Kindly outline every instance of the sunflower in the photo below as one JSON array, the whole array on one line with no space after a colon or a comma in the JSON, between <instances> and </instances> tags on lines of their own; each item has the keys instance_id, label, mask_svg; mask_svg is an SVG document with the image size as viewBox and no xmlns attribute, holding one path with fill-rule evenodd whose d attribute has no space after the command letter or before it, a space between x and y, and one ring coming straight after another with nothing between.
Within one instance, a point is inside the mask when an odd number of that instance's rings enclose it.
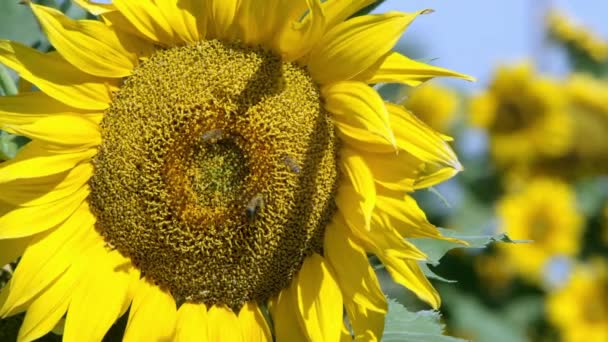
<instances>
[{"instance_id":1,"label":"sunflower","mask_svg":"<svg viewBox=\"0 0 608 342\"><path fill-rule=\"evenodd\" d=\"M575 194L568 184L561 181L549 178L538 178L529 182L523 190L506 195L497 203L497 210L502 229L511 238L519 240L529 240L529 242L512 246L508 244L498 244L501 252L505 254L513 265L515 270L526 280L532 283L538 283L543 280L545 267L552 258L560 256L570 257L578 255L584 224L582 214L577 210Z\"/></svg>"},{"instance_id":2,"label":"sunflower","mask_svg":"<svg viewBox=\"0 0 608 342\"><path fill-rule=\"evenodd\" d=\"M14 42L0 41L0 60L37 89L0 99L0 120L3 129L32 139L17 156L0 166L0 265L21 256L15 274L0 294L0 317L27 311L18 338L26 342L46 334L65 317L64 336L65 341L100 341L114 322L129 311L124 340L223 340L336 341L352 333L343 327L343 311L356 337L379 339L388 305L367 256L376 254L396 282L403 285L436 309L441 299L416 264L426 256L405 238L421 237L444 239L407 193L442 182L462 169L446 140L400 106L383 101L370 84L389 82L417 85L435 76L469 77L412 60L391 50L404 31L419 14L398 12L350 17L375 1L247 0L115 0L110 4L75 1L102 20L72 20L52 8L29 4L56 52L42 53Z\"/></svg>"},{"instance_id":3,"label":"sunflower","mask_svg":"<svg viewBox=\"0 0 608 342\"><path fill-rule=\"evenodd\" d=\"M608 133L608 102L605 95L608 91L608 83L584 73L573 73L564 81L564 91L568 104L568 113L571 118L571 146L565 154L539 159L532 167L534 173L542 173L567 178L574 178L587 175L599 175L608 173L608 141L606 137Z\"/></svg>"},{"instance_id":4,"label":"sunflower","mask_svg":"<svg viewBox=\"0 0 608 342\"><path fill-rule=\"evenodd\" d=\"M552 81L535 75L532 67L526 63L515 67L503 67L498 69L494 79L486 91L474 98L471 103L471 120L474 125L486 129L490 136L491 150L493 157L501 166L525 163L530 162L538 158L559 156L565 154L571 146L572 126L571 118L568 116L566 96L560 87Z\"/></svg>"},{"instance_id":5,"label":"sunflower","mask_svg":"<svg viewBox=\"0 0 608 342\"><path fill-rule=\"evenodd\" d=\"M547 24L549 33L557 40L567 44L576 50L591 58L594 62L603 62L608 60L608 42L604 39L580 24L569 18L563 13L557 10L552 10L547 17Z\"/></svg>"},{"instance_id":6,"label":"sunflower","mask_svg":"<svg viewBox=\"0 0 608 342\"><path fill-rule=\"evenodd\" d=\"M605 259L595 256L590 262L576 266L567 283L562 287L549 294L545 305L548 319L560 332L562 341L569 342L586 341L599 342L608 340L608 295L608 267Z\"/></svg>"},{"instance_id":7,"label":"sunflower","mask_svg":"<svg viewBox=\"0 0 608 342\"><path fill-rule=\"evenodd\" d=\"M406 97L402 104L424 122L434 129L440 132L448 132L455 118L456 110L459 104L459 99L456 93L450 89L440 85L427 83L418 87L408 88L405 94Z\"/></svg>"}]
</instances>

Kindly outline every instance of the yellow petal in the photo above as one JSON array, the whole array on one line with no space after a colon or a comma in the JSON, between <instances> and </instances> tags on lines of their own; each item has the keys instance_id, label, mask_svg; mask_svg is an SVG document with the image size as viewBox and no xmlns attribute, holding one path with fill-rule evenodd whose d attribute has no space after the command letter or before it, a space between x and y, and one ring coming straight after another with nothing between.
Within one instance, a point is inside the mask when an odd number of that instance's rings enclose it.
<instances>
[{"instance_id":1,"label":"yellow petal","mask_svg":"<svg viewBox=\"0 0 608 342\"><path fill-rule=\"evenodd\" d=\"M239 0L207 0L207 31L211 39L212 38L223 39L230 38L231 32L230 32L239 7Z\"/></svg>"},{"instance_id":2,"label":"yellow petal","mask_svg":"<svg viewBox=\"0 0 608 342\"><path fill-rule=\"evenodd\" d=\"M389 113L392 127L396 137L398 146L422 161L451 167L456 170L463 170L462 166L458 160L456 154L440 135L401 106L389 103L384 103Z\"/></svg>"},{"instance_id":3,"label":"yellow petal","mask_svg":"<svg viewBox=\"0 0 608 342\"><path fill-rule=\"evenodd\" d=\"M131 282L138 281L139 273L134 269L129 260L121 256L118 251L108 252L100 242L96 247L92 248L90 252L83 256L88 262L87 269L83 274L78 285L74 290L67 314L63 340L67 342L78 341L100 341L112 325L119 317L124 302L130 300L128 290Z\"/></svg>"},{"instance_id":4,"label":"yellow petal","mask_svg":"<svg viewBox=\"0 0 608 342\"><path fill-rule=\"evenodd\" d=\"M360 151L359 153L362 157L370 169L376 183L391 190L398 191L402 193L415 191L414 184L417 179L423 163L409 154L402 151L398 154L392 153L370 153L366 151Z\"/></svg>"},{"instance_id":5,"label":"yellow petal","mask_svg":"<svg viewBox=\"0 0 608 342\"><path fill-rule=\"evenodd\" d=\"M367 309L366 307L355 302L351 298L345 297L345 304L346 312L354 332L355 336L355 341L381 341L384 331L385 319L386 313Z\"/></svg>"},{"instance_id":6,"label":"yellow petal","mask_svg":"<svg viewBox=\"0 0 608 342\"><path fill-rule=\"evenodd\" d=\"M339 212L343 214L345 220L349 226L354 227L363 231L366 231L370 229L370 222L367 222L364 212L363 204L365 203L365 199L356 191L352 185L348 184L343 184L338 187L336 198L336 202Z\"/></svg>"},{"instance_id":7,"label":"yellow petal","mask_svg":"<svg viewBox=\"0 0 608 342\"><path fill-rule=\"evenodd\" d=\"M352 219L352 212L343 210L338 201L338 206L341 214L335 217L341 225L340 217L342 217L354 236L358 239L366 250L376 254L381 253L385 255L389 255L396 258L418 260L426 260L427 256L412 243L404 238L390 223L384 220L375 213L372 217L372 221L369 228L363 228L357 221Z\"/></svg>"},{"instance_id":8,"label":"yellow petal","mask_svg":"<svg viewBox=\"0 0 608 342\"><path fill-rule=\"evenodd\" d=\"M208 341L216 341L237 342L244 341L239 325L239 321L235 313L230 309L223 305L219 306L214 304L208 311Z\"/></svg>"},{"instance_id":9,"label":"yellow petal","mask_svg":"<svg viewBox=\"0 0 608 342\"><path fill-rule=\"evenodd\" d=\"M4 125L17 125L28 124L40 119L53 115L62 114L76 114L80 110L68 106L56 100L42 92L28 92L19 94L12 96L0 96L0 122Z\"/></svg>"},{"instance_id":10,"label":"yellow petal","mask_svg":"<svg viewBox=\"0 0 608 342\"><path fill-rule=\"evenodd\" d=\"M319 41L325 31L325 17L321 4L319 0L306 0L308 7L308 11L302 22L293 22L291 26L286 27L280 34L277 41L279 51L285 61L291 61L296 60L308 53Z\"/></svg>"},{"instance_id":11,"label":"yellow petal","mask_svg":"<svg viewBox=\"0 0 608 342\"><path fill-rule=\"evenodd\" d=\"M426 302L435 309L439 308L441 301L439 295L421 270L416 261L410 260L405 260L398 257L382 253L378 253L377 255L385 266L394 281L402 285L407 288L415 294L422 300Z\"/></svg>"},{"instance_id":12,"label":"yellow petal","mask_svg":"<svg viewBox=\"0 0 608 342\"><path fill-rule=\"evenodd\" d=\"M4 315L0 316L0 320L1 319L19 314L25 312L31 303L31 301L16 307L11 310L8 310ZM5 286L0 293L0 305L3 305L6 301L10 293L9 289L12 281L10 279L7 284Z\"/></svg>"},{"instance_id":13,"label":"yellow petal","mask_svg":"<svg viewBox=\"0 0 608 342\"><path fill-rule=\"evenodd\" d=\"M32 141L25 146L22 150L20 150L16 157L0 165L0 183L8 182L20 179L42 177L63 172L72 168L81 162L90 160L91 157L96 154L96 149L87 149L74 152L66 151L66 153L57 153L49 152L44 144L39 141Z\"/></svg>"},{"instance_id":14,"label":"yellow petal","mask_svg":"<svg viewBox=\"0 0 608 342\"><path fill-rule=\"evenodd\" d=\"M4 239L0 240L0 268L7 264L16 260L19 256L23 255L24 251L31 242L33 237L28 236L28 237L19 238L11 239Z\"/></svg>"},{"instance_id":15,"label":"yellow petal","mask_svg":"<svg viewBox=\"0 0 608 342\"><path fill-rule=\"evenodd\" d=\"M0 62L14 70L22 77L50 96L72 107L88 110L105 110L111 102L111 92L117 89L116 84L117 80L97 77L81 72L56 53L49 53L45 54L15 42L5 41L0 41Z\"/></svg>"},{"instance_id":16,"label":"yellow petal","mask_svg":"<svg viewBox=\"0 0 608 342\"><path fill-rule=\"evenodd\" d=\"M101 143L101 135L99 129L99 125L93 121L81 116L73 115L54 115L36 121L30 124L17 126L18 125L11 125L5 126L19 135L25 136L31 139L36 139L52 145L63 146L76 146L86 148L96 146Z\"/></svg>"},{"instance_id":17,"label":"yellow petal","mask_svg":"<svg viewBox=\"0 0 608 342\"><path fill-rule=\"evenodd\" d=\"M348 148L343 148L341 152L341 168L343 172L352 185L358 196L353 198L341 198L350 201L357 201L363 217L364 227L368 228L371 221L371 217L375 206L375 202L376 192L373 175L360 154L353 150ZM354 215L357 213L351 213Z\"/></svg>"},{"instance_id":18,"label":"yellow petal","mask_svg":"<svg viewBox=\"0 0 608 342\"><path fill-rule=\"evenodd\" d=\"M0 217L0 239L17 238L28 236L45 231L58 225L70 217L85 200L89 193L88 186L84 186L72 195L65 199L47 204L38 206L17 208Z\"/></svg>"},{"instance_id":19,"label":"yellow petal","mask_svg":"<svg viewBox=\"0 0 608 342\"><path fill-rule=\"evenodd\" d=\"M407 27L419 13L409 13L389 12L381 15L367 15L353 18L337 25L328 32L319 42L316 49L311 52L308 68L312 76L318 83L325 84L350 79L360 73L373 66L391 50Z\"/></svg>"},{"instance_id":20,"label":"yellow petal","mask_svg":"<svg viewBox=\"0 0 608 342\"><path fill-rule=\"evenodd\" d=\"M135 293L129 314L129 318L125 332L124 341L155 341L170 340L173 336L177 314L176 304L171 294L163 290L156 285L143 278L139 280L139 286Z\"/></svg>"},{"instance_id":21,"label":"yellow petal","mask_svg":"<svg viewBox=\"0 0 608 342\"><path fill-rule=\"evenodd\" d=\"M325 260L319 254L315 254L305 259L301 269L294 279L296 283L296 300L300 315L298 315L299 321L301 326L310 340L315 341L336 341L340 340L343 312L342 294L338 285Z\"/></svg>"},{"instance_id":22,"label":"yellow petal","mask_svg":"<svg viewBox=\"0 0 608 342\"><path fill-rule=\"evenodd\" d=\"M259 307L256 302L247 302L241 309L239 313L238 318L244 341L258 341L262 342L267 341L272 341L272 336L266 320Z\"/></svg>"},{"instance_id":23,"label":"yellow petal","mask_svg":"<svg viewBox=\"0 0 608 342\"><path fill-rule=\"evenodd\" d=\"M155 0L160 11L175 32L176 37L180 42L187 43L194 43L204 39L206 31L205 14L205 2L198 0Z\"/></svg>"},{"instance_id":24,"label":"yellow petal","mask_svg":"<svg viewBox=\"0 0 608 342\"><path fill-rule=\"evenodd\" d=\"M279 7L280 0L268 0L264 1L252 0L241 0L236 21L239 27L241 38L245 43L253 45L263 43L268 40L270 35L275 28L277 17L282 14L283 9Z\"/></svg>"},{"instance_id":25,"label":"yellow petal","mask_svg":"<svg viewBox=\"0 0 608 342\"><path fill-rule=\"evenodd\" d=\"M113 4L107 4L92 2L89 0L71 0L93 15L101 15L110 12L117 11Z\"/></svg>"},{"instance_id":26,"label":"yellow petal","mask_svg":"<svg viewBox=\"0 0 608 342\"><path fill-rule=\"evenodd\" d=\"M47 233L44 237L37 239L27 247L13 276L7 300L0 309L0 316L29 301L40 293L66 270L81 253L83 249L92 244L91 234L94 233L93 226L95 219L89 211L88 205L83 204L74 214L58 227Z\"/></svg>"},{"instance_id":27,"label":"yellow petal","mask_svg":"<svg viewBox=\"0 0 608 342\"><path fill-rule=\"evenodd\" d=\"M378 0L352 0L348 1L334 0L328 0L323 3L323 6L326 13L327 21L327 30L342 22L360 10L367 6L372 4Z\"/></svg>"},{"instance_id":28,"label":"yellow petal","mask_svg":"<svg viewBox=\"0 0 608 342\"><path fill-rule=\"evenodd\" d=\"M363 83L359 82L346 81L329 85L322 88L322 93L325 100L325 107L331 114L339 133L344 140L354 146L362 145L362 143L383 144L388 146L396 146L396 141L390 124L388 112L381 97L375 90Z\"/></svg>"},{"instance_id":29,"label":"yellow petal","mask_svg":"<svg viewBox=\"0 0 608 342\"><path fill-rule=\"evenodd\" d=\"M89 163L83 163L78 165L73 169L63 173L42 177L14 181L0 184L0 200L12 205L19 206L35 206L47 204L60 200L72 195L88 182L93 173L93 165Z\"/></svg>"},{"instance_id":30,"label":"yellow petal","mask_svg":"<svg viewBox=\"0 0 608 342\"><path fill-rule=\"evenodd\" d=\"M416 180L414 187L416 190L431 187L438 184L443 182L455 176L460 170L455 168L449 167L444 167L440 166L435 168L435 170L431 171L425 170ZM432 166L427 168L432 168Z\"/></svg>"},{"instance_id":31,"label":"yellow petal","mask_svg":"<svg viewBox=\"0 0 608 342\"><path fill-rule=\"evenodd\" d=\"M207 341L207 310L205 304L196 304L185 302L187 303L182 304L177 313L175 337L175 342L200 342Z\"/></svg>"},{"instance_id":32,"label":"yellow petal","mask_svg":"<svg viewBox=\"0 0 608 342\"><path fill-rule=\"evenodd\" d=\"M347 298L360 304L371 310L382 312L386 312L387 306L385 298L375 273L369 263L365 250L355 243L350 236L348 229L341 224L337 220L333 220L326 228L324 244L325 257L335 272L337 280L344 298Z\"/></svg>"},{"instance_id":33,"label":"yellow petal","mask_svg":"<svg viewBox=\"0 0 608 342\"><path fill-rule=\"evenodd\" d=\"M428 221L425 214L412 197L408 196L397 198L382 194L377 197L377 202L372 221L378 224L388 226L396 230L405 238L431 238L443 240L466 245L467 243L461 240L442 236L438 229Z\"/></svg>"},{"instance_id":34,"label":"yellow petal","mask_svg":"<svg viewBox=\"0 0 608 342\"><path fill-rule=\"evenodd\" d=\"M269 306L274 325L274 330L276 337L276 341L285 341L304 342L309 341L299 323L295 297L296 297L296 284L292 281L289 287L281 291L275 300L272 301Z\"/></svg>"},{"instance_id":35,"label":"yellow petal","mask_svg":"<svg viewBox=\"0 0 608 342\"><path fill-rule=\"evenodd\" d=\"M63 274L43 291L31 304L28 308L23 322L19 332L18 341L33 341L49 333L65 315L74 292L81 280L81 277L87 265L85 260L81 260L73 265Z\"/></svg>"},{"instance_id":36,"label":"yellow petal","mask_svg":"<svg viewBox=\"0 0 608 342\"><path fill-rule=\"evenodd\" d=\"M356 79L370 84L381 83L400 83L412 86L416 86L435 77L454 77L472 81L476 80L473 77L435 66L413 60L397 52L393 52L356 77Z\"/></svg>"},{"instance_id":37,"label":"yellow petal","mask_svg":"<svg viewBox=\"0 0 608 342\"><path fill-rule=\"evenodd\" d=\"M101 77L118 78L129 76L138 63L138 56L129 52L123 45L113 29L99 21L89 20L72 20L59 11L51 8L31 4L31 6L43 29L52 44L65 59L85 73Z\"/></svg>"},{"instance_id":38,"label":"yellow petal","mask_svg":"<svg viewBox=\"0 0 608 342\"><path fill-rule=\"evenodd\" d=\"M113 0L114 6L132 25L136 27L139 32L147 38L162 45L171 45L178 42L175 36L171 25L157 5L152 0L140 0L136 1L128 0Z\"/></svg>"}]
</instances>

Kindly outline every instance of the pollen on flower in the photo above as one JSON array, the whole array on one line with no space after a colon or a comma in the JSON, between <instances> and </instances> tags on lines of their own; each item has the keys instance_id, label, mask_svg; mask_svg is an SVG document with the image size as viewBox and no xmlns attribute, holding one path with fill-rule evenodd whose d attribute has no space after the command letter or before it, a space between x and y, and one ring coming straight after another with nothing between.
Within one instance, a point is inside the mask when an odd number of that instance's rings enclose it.
<instances>
[{"instance_id":1,"label":"pollen on flower","mask_svg":"<svg viewBox=\"0 0 608 342\"><path fill-rule=\"evenodd\" d=\"M337 140L332 123L320 100L319 90L304 68L292 63L283 63L280 58L265 50L217 41L204 41L193 45L161 50L136 69L116 95L102 122L102 143L94 160L95 172L91 180L91 207L97 218L97 228L107 242L133 261L144 275L172 293L177 299L212 304L222 303L236 309L248 300L264 301L284 288L299 269L305 256L321 251L324 228L335 211L334 196L339 175L337 164Z\"/></svg>"}]
</instances>

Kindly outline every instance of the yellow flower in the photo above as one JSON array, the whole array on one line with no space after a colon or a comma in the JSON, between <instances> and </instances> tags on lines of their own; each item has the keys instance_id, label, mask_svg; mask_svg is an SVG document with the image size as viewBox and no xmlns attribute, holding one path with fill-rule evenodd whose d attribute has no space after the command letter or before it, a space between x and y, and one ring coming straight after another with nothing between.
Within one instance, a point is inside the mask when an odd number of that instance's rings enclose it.
<instances>
[{"instance_id":1,"label":"yellow flower","mask_svg":"<svg viewBox=\"0 0 608 342\"><path fill-rule=\"evenodd\" d=\"M488 130L491 141L491 151L497 163L504 166L516 163L526 163L540 157L552 157L565 154L571 146L571 120L567 112L567 102L562 90L555 84L549 80L534 75L531 67L526 64L511 68L500 68L486 92L474 98L471 104L471 120L474 125Z\"/></svg>"},{"instance_id":2,"label":"yellow flower","mask_svg":"<svg viewBox=\"0 0 608 342\"><path fill-rule=\"evenodd\" d=\"M568 113L571 118L571 145L569 151L563 155L537 160L530 167L530 172L548 174L563 177L576 177L584 175L604 174L608 172L608 128L608 102L605 95L608 91L608 84L604 81L594 78L590 75L574 73L565 82L564 87L566 98L568 102Z\"/></svg>"},{"instance_id":3,"label":"yellow flower","mask_svg":"<svg viewBox=\"0 0 608 342\"><path fill-rule=\"evenodd\" d=\"M396 12L347 18L373 1L235 0L115 0L109 6L77 0L84 8L104 21L72 20L52 8L30 5L57 52L41 53L14 42L0 41L0 60L40 90L0 99L0 127L33 140L14 159L0 166L0 265L22 256L13 277L0 294L0 317L27 311L18 339L30 341L46 334L65 316L65 341L96 341L130 308L125 340L271 340L271 334L279 341L338 341L345 311L356 336L377 340L382 334L387 304L366 253L376 254L393 278L435 308L441 303L438 295L416 264L427 256L403 238L422 237L444 239L407 193L441 182L462 169L445 139L398 105L385 103L369 84L388 82L416 85L435 76L469 77L411 60L391 50L405 29L419 13ZM266 310L274 323L266 323Z\"/></svg>"},{"instance_id":4,"label":"yellow flower","mask_svg":"<svg viewBox=\"0 0 608 342\"><path fill-rule=\"evenodd\" d=\"M530 240L530 242L513 245L509 244L500 244L501 251L507 254L516 269L523 278L531 282L539 282L543 276L543 269L551 258L557 256L573 256L578 253L580 246L580 241L583 231L583 218L577 210L575 195L566 183L546 178L538 178L530 182L522 191L507 195L500 200L497 205L497 212L503 231L511 238L517 240Z\"/></svg>"},{"instance_id":5,"label":"yellow flower","mask_svg":"<svg viewBox=\"0 0 608 342\"><path fill-rule=\"evenodd\" d=\"M557 39L565 43L570 44L575 48L583 52L589 56L594 60L598 62L602 62L608 59L608 42L603 39L583 26L575 22L559 11L555 10L549 13L547 20L548 29L550 34Z\"/></svg>"},{"instance_id":6,"label":"yellow flower","mask_svg":"<svg viewBox=\"0 0 608 342\"><path fill-rule=\"evenodd\" d=\"M592 263L576 266L566 285L548 296L546 306L548 320L557 327L561 334L563 341L568 342L602 342L608 340L608 293L608 269L605 259L593 259Z\"/></svg>"},{"instance_id":7,"label":"yellow flower","mask_svg":"<svg viewBox=\"0 0 608 342\"><path fill-rule=\"evenodd\" d=\"M440 132L448 132L455 116L458 103L458 98L456 94L448 88L439 85L426 83L426 84L413 88L409 88L406 94L407 98L403 101L403 105L424 122L434 129Z\"/></svg>"}]
</instances>

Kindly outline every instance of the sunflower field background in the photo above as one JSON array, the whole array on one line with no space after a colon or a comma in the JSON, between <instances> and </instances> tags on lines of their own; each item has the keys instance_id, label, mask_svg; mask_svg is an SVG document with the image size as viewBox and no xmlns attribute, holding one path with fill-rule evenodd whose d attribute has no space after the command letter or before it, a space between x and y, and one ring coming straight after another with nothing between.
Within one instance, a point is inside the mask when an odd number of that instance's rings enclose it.
<instances>
[{"instance_id":1,"label":"sunflower field background","mask_svg":"<svg viewBox=\"0 0 608 342\"><path fill-rule=\"evenodd\" d=\"M430 127L450 137L465 170L452 179L435 187L414 193L430 222L439 227L444 235L465 241L468 245L429 239L411 239L429 258L420 265L441 294L442 306L437 312L393 283L379 260L371 259L389 303L383 341L456 341L461 340L501 342L522 341L608 341L608 32L597 33L581 18L546 1L529 0L532 22L528 24L541 49L531 48L526 58L495 60L491 76L474 82L433 80L416 87L381 85L375 87L385 99L402 104ZM18 41L45 53L53 50L28 7L15 0L0 0L0 39ZM426 62L433 61L436 56L429 55L429 40L424 30L416 30L396 49L411 58ZM10 160L29 140L0 130L0 161ZM31 85L19 80L11 70L0 64L0 96L10 96ZM75 19L95 18L69 0L39 0L31 2L56 8ZM23 316L0 319L0 341L15 341ZM120 340L126 323L122 319L114 325L106 337L108 341ZM393 9L401 1L387 0L365 9L360 14L381 9ZM17 261L0 269L0 289L10 278ZM411 0L406 6L412 10L433 7L437 2ZM444 24L432 13L418 19L439 27ZM44 337L43 341L61 341L61 326ZM486 15L463 0L460 7L468 7L471 18ZM476 51L461 49L450 52L471 59L476 59ZM557 73L550 67L556 54L562 62ZM455 65L442 65L476 77L472 70L461 70ZM593 7L595 1L586 1L579 5ZM492 45L479 44L478 49L491 49ZM449 56L437 56L443 61L449 61ZM470 38L461 36L463 42Z\"/></svg>"}]
</instances>

